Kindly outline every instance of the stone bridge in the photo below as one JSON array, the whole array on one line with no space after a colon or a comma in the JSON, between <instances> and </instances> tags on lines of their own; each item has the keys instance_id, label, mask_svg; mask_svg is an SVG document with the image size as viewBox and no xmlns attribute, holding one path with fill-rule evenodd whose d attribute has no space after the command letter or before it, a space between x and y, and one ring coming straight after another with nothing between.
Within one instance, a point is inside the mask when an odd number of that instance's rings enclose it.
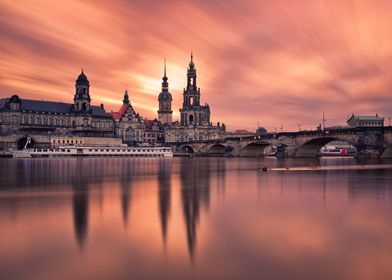
<instances>
[{"instance_id":1,"label":"stone bridge","mask_svg":"<svg viewBox=\"0 0 392 280\"><path fill-rule=\"evenodd\" d=\"M232 156L256 157L263 156L265 148L272 145L278 147L278 156L285 157L318 157L320 148L330 142L337 140L346 142L354 146L357 150L359 156L364 156L372 158L392 158L392 126L387 127L361 127L320 131L285 132L273 134L268 134L263 136L227 137L223 140L219 141L210 141L183 143L177 143L173 145L176 152L199 155Z\"/></svg>"}]
</instances>

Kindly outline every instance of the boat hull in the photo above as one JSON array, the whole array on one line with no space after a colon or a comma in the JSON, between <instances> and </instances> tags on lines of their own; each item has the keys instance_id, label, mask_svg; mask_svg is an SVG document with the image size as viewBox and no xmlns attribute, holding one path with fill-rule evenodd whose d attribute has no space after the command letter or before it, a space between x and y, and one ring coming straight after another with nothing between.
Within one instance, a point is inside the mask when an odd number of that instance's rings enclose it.
<instances>
[{"instance_id":1,"label":"boat hull","mask_svg":"<svg viewBox=\"0 0 392 280\"><path fill-rule=\"evenodd\" d=\"M167 147L69 147L65 146L63 147L48 149L25 149L20 151L16 151L12 152L14 158L48 157L74 157L72 156L81 157L94 156L98 157L109 156L132 157L172 157L173 155L171 148Z\"/></svg>"}]
</instances>

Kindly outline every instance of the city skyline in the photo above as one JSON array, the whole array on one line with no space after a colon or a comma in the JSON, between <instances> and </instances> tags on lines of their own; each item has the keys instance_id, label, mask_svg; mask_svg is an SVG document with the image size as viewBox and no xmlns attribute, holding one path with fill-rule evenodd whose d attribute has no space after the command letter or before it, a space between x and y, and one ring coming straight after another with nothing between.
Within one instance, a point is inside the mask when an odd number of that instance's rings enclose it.
<instances>
[{"instance_id":1,"label":"city skyline","mask_svg":"<svg viewBox=\"0 0 392 280\"><path fill-rule=\"evenodd\" d=\"M255 130L258 122L271 131L284 125L284 130L313 129L322 121L322 112L326 112L327 125L342 124L353 113L363 115L377 114L386 118L391 117L391 70L392 48L388 43L392 3L385 1L353 1L327 4L323 1L313 1L305 5L303 1L280 1L271 3L267 1L223 2L166 1L162 4L158 1L115 1L109 5L102 1L67 2L33 1L26 3L1 1L2 28L0 34L1 47L0 52L0 98L17 94L22 98L68 102L73 94L75 75L83 68L90 80L94 105L104 103L106 109L115 111L122 102L124 90L128 88L132 105L146 118L156 118L158 106L157 98L160 91L163 72L163 59L167 56L167 75L169 79L169 90L173 96L174 121L179 119L178 110L181 106L183 89L186 85L186 69L191 51L194 52L199 85L203 100L212 106L212 122L225 122L229 130L244 129Z\"/></svg>"}]
</instances>

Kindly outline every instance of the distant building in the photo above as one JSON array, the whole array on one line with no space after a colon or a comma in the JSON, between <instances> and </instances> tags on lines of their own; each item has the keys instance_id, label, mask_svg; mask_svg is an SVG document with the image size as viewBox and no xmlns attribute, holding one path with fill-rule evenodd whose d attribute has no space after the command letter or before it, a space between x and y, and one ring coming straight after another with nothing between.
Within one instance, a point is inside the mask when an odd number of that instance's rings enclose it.
<instances>
[{"instance_id":1,"label":"distant building","mask_svg":"<svg viewBox=\"0 0 392 280\"><path fill-rule=\"evenodd\" d=\"M187 86L183 92L183 104L180 110L180 123L172 123L165 127L165 141L170 143L179 142L204 141L207 140L217 140L223 138L225 134L225 125L219 123L215 127L210 121L210 108L208 104L202 105L200 103L200 88L197 87L197 77L195 65L193 61L193 55L191 55L191 60L187 72ZM166 74L165 72L162 85L162 93L168 87ZM160 100L160 109L164 102ZM170 110L165 110L166 114L169 114ZM169 108L169 102L167 102L167 108ZM171 98L170 100L170 109L171 107ZM161 119L165 119L162 116Z\"/></svg>"},{"instance_id":2,"label":"distant building","mask_svg":"<svg viewBox=\"0 0 392 280\"><path fill-rule=\"evenodd\" d=\"M144 142L144 132L145 128L144 119L137 113L135 111L129 99L128 91L126 90L124 94L123 103L118 112L112 112L112 117L114 121L115 131L117 137L121 137L123 142L132 145Z\"/></svg>"},{"instance_id":3,"label":"distant building","mask_svg":"<svg viewBox=\"0 0 392 280\"><path fill-rule=\"evenodd\" d=\"M111 115L105 111L104 106L91 106L90 85L86 75L82 71L76 81L75 88L74 103L68 103L36 100L22 99L17 95L14 95L9 98L0 99L0 132L7 135L14 134L21 134L25 135L32 134L40 134L85 136L114 137L115 132Z\"/></svg>"},{"instance_id":4,"label":"distant building","mask_svg":"<svg viewBox=\"0 0 392 280\"><path fill-rule=\"evenodd\" d=\"M384 126L384 118L379 117L377 113L375 116L363 116L355 115L353 114L348 120L347 122L350 128L351 127L380 127Z\"/></svg>"}]
</instances>

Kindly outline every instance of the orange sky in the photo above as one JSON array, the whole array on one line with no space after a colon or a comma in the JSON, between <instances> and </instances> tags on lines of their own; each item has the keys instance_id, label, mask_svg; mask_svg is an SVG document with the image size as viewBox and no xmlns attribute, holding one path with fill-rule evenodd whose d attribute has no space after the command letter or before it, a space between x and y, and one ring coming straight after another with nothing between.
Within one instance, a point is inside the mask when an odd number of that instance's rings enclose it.
<instances>
[{"instance_id":1,"label":"orange sky","mask_svg":"<svg viewBox=\"0 0 392 280\"><path fill-rule=\"evenodd\" d=\"M392 117L392 0L337 1L297 0L202 1L114 0L110 1L46 0L12 1L0 0L0 98L17 93L21 98L52 100L72 102L76 77L82 67L90 81L93 104L104 103L107 110L117 110L120 106L124 89L128 88L133 106L145 117L152 118L156 116L157 96L160 91L164 57L167 57L170 90L174 99L175 120L182 102L182 89L186 83L186 70L190 52L194 53L203 102L210 103L213 122L225 122L230 130L241 128L255 129L258 122L270 130L283 124L285 130L297 130L300 123L303 129L312 129L321 122L322 112L326 112L327 125L345 123L347 116L353 114L379 114L385 117Z\"/></svg>"}]
</instances>

